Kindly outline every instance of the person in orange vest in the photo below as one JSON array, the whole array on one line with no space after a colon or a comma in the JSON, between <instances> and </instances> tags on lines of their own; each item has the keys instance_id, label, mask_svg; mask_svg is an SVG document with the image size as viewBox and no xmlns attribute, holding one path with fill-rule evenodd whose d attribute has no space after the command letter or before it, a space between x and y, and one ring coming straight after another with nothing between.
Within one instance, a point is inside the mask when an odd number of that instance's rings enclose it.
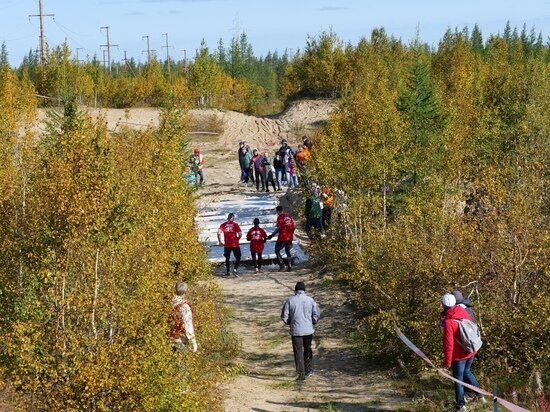
<instances>
[{"instance_id":1,"label":"person in orange vest","mask_svg":"<svg viewBox=\"0 0 550 412\"><path fill-rule=\"evenodd\" d=\"M186 350L188 345L191 347L192 352L196 352L198 349L198 345L196 340L193 319L193 310L191 305L187 298L188 285L183 281L178 281L175 287L176 294L172 300L173 310L171 318L171 327L169 335L173 342L176 349L181 350Z\"/></svg>"},{"instance_id":2,"label":"person in orange vest","mask_svg":"<svg viewBox=\"0 0 550 412\"><path fill-rule=\"evenodd\" d=\"M322 224L324 229L326 229L330 226L333 206L334 206L334 196L332 192L328 186L322 186L321 191L321 200L323 204L322 215Z\"/></svg>"},{"instance_id":3,"label":"person in orange vest","mask_svg":"<svg viewBox=\"0 0 550 412\"><path fill-rule=\"evenodd\" d=\"M298 146L298 151L295 156L296 163L300 170L304 170L311 156L311 154L307 146L301 145Z\"/></svg>"}]
</instances>

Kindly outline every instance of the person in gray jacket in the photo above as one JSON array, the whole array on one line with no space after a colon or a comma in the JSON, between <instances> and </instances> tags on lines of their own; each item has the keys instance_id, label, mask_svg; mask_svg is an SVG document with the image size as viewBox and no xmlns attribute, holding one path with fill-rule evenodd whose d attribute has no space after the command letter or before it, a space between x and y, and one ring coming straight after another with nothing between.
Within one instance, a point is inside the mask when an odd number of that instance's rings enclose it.
<instances>
[{"instance_id":1,"label":"person in gray jacket","mask_svg":"<svg viewBox=\"0 0 550 412\"><path fill-rule=\"evenodd\" d=\"M311 346L314 330L314 326L320 318L320 311L318 306L314 299L305 294L305 283L300 281L295 284L295 295L286 300L282 308L281 315L281 319L285 324L290 326L290 332L292 339L292 343L295 363L298 376L297 380L304 380L312 374L312 361L313 355Z\"/></svg>"}]
</instances>

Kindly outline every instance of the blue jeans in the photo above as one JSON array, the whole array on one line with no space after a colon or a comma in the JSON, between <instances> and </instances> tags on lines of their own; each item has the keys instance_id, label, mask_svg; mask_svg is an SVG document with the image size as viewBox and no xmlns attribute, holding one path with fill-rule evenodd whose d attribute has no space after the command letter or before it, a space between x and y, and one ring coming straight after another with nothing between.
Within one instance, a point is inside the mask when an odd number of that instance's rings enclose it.
<instances>
[{"instance_id":1,"label":"blue jeans","mask_svg":"<svg viewBox=\"0 0 550 412\"><path fill-rule=\"evenodd\" d=\"M454 361L452 363L452 367L453 377L466 383L474 386L479 387L480 386L475 376L471 371L471 367L474 360L474 355L468 359L464 360ZM455 382L455 396L456 406L459 407L465 405L464 394L464 386Z\"/></svg>"},{"instance_id":2,"label":"blue jeans","mask_svg":"<svg viewBox=\"0 0 550 412\"><path fill-rule=\"evenodd\" d=\"M277 190L281 190L282 185L283 181L283 177L284 169L275 169L276 173L276 176Z\"/></svg>"},{"instance_id":3,"label":"blue jeans","mask_svg":"<svg viewBox=\"0 0 550 412\"><path fill-rule=\"evenodd\" d=\"M195 175L196 177L196 183L197 183L202 185L204 181L204 171L202 170L198 170Z\"/></svg>"}]
</instances>

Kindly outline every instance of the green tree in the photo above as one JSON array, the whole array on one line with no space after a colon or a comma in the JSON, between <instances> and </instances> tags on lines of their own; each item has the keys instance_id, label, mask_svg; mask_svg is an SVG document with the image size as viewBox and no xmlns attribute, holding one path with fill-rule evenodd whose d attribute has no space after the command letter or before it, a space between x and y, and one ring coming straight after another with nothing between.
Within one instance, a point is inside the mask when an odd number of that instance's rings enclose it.
<instances>
[{"instance_id":1,"label":"green tree","mask_svg":"<svg viewBox=\"0 0 550 412\"><path fill-rule=\"evenodd\" d=\"M408 125L409 142L408 146L407 157L410 164L409 169L412 173L412 179L415 184L420 176L427 175L432 167L439 170L443 162L444 150L442 135L445 127L446 117L441 107L431 75L429 56L417 48L414 49L414 58L406 84L401 90L397 104L398 108Z\"/></svg>"}]
</instances>

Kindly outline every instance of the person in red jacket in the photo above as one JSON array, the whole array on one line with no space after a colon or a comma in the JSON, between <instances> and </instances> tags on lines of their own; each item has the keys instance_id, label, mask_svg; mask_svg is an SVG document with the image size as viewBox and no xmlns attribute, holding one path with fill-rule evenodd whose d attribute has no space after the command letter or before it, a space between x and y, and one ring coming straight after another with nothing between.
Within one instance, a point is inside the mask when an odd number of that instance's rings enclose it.
<instances>
[{"instance_id":1,"label":"person in red jacket","mask_svg":"<svg viewBox=\"0 0 550 412\"><path fill-rule=\"evenodd\" d=\"M476 378L472 372L471 368L476 352L467 352L460 343L459 320L464 319L472 320L468 312L461 306L456 304L456 299L454 295L449 293L442 296L442 301L444 316L442 323L443 331L443 341L444 361L445 367L452 368L453 377L468 384L478 387L480 386ZM455 383L455 399L456 411L466 411L465 405L464 388L462 384ZM480 395L479 400L485 400Z\"/></svg>"},{"instance_id":2,"label":"person in red jacket","mask_svg":"<svg viewBox=\"0 0 550 412\"><path fill-rule=\"evenodd\" d=\"M291 251L294 231L295 229L295 223L292 217L288 214L283 212L283 207L279 205L276 209L278 215L276 225L277 226L274 232L266 238L270 239L278 233L278 236L275 247L275 251L279 264L279 271L283 270L285 266L281 253L281 252L284 247L287 258L287 271L291 271L292 264Z\"/></svg>"},{"instance_id":3,"label":"person in red jacket","mask_svg":"<svg viewBox=\"0 0 550 412\"><path fill-rule=\"evenodd\" d=\"M224 252L226 271L226 276L230 276L230 256L232 251L236 260L234 266L233 273L235 277L238 277L237 271L241 257L241 252L239 244L239 240L242 235L241 227L234 221L235 215L229 212L227 221L221 224L218 230L217 235L219 245L224 245ZM221 237L222 233L224 239L222 243Z\"/></svg>"},{"instance_id":4,"label":"person in red jacket","mask_svg":"<svg viewBox=\"0 0 550 412\"><path fill-rule=\"evenodd\" d=\"M259 226L259 219L255 218L253 221L254 226L249 230L246 237L250 242L250 250L256 273L261 272L262 260L262 255L267 237L265 230Z\"/></svg>"}]
</instances>

